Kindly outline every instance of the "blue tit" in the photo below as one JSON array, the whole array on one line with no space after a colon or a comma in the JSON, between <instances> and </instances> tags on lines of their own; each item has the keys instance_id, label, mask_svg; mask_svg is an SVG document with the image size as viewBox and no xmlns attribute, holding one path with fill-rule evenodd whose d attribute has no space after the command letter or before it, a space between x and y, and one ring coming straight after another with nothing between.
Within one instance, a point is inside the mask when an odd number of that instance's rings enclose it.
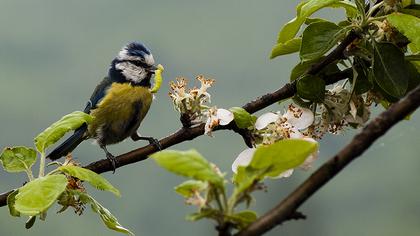
<instances>
[{"instance_id":1,"label":"blue tit","mask_svg":"<svg viewBox=\"0 0 420 236\"><path fill-rule=\"evenodd\" d=\"M108 74L95 89L84 110L84 112L94 117L93 122L88 125L84 124L74 132L75 133L52 151L47 157L52 160L58 159L73 151L81 142L87 139L96 139L97 143L105 152L107 158L111 161L114 171L117 165L115 157L107 150L106 145L119 143L130 136L134 141L141 140L145 140L161 149L159 142L155 139L151 137L142 137L136 132L148 111L152 102L152 95L150 91L151 83L151 79L156 69L154 58L150 51L142 43L132 42L122 48L112 62L109 69Z\"/></svg>"}]
</instances>

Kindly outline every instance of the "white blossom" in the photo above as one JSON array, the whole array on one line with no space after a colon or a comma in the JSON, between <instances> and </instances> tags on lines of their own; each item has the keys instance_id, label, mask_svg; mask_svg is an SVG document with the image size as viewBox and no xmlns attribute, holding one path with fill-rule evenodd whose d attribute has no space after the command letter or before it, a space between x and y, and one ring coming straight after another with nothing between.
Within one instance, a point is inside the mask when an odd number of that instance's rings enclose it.
<instances>
[{"instance_id":1,"label":"white blossom","mask_svg":"<svg viewBox=\"0 0 420 236\"><path fill-rule=\"evenodd\" d=\"M281 173L279 176L275 177L274 178L274 179L283 178L287 178L291 176L293 174L294 170L295 169L290 169L288 170L287 170Z\"/></svg>"},{"instance_id":2,"label":"white blossom","mask_svg":"<svg viewBox=\"0 0 420 236\"><path fill-rule=\"evenodd\" d=\"M314 119L314 114L310 109L298 107L291 104L288 108L285 114L281 115L272 112L266 113L257 118L255 125L256 130L261 130L265 128L270 124L282 119L283 119L283 123L287 123L285 128L290 128L299 130L303 130L309 127L313 123Z\"/></svg>"},{"instance_id":3,"label":"white blossom","mask_svg":"<svg viewBox=\"0 0 420 236\"><path fill-rule=\"evenodd\" d=\"M316 151L310 154L300 166L301 169L304 170L308 170L312 168L312 164L318 157L319 150L317 149ZM306 137L302 139L310 142L317 143L318 143L315 139L311 138L308 138Z\"/></svg>"},{"instance_id":4,"label":"white blossom","mask_svg":"<svg viewBox=\"0 0 420 236\"><path fill-rule=\"evenodd\" d=\"M225 109L217 109L217 117L219 120L219 125L226 125L230 123L234 118L234 114L230 111Z\"/></svg>"},{"instance_id":5,"label":"white blossom","mask_svg":"<svg viewBox=\"0 0 420 236\"><path fill-rule=\"evenodd\" d=\"M312 142L318 142L312 138L306 136L302 133L309 128L314 122L314 113L309 109L299 107L291 104L288 107L287 111L282 115L278 113L269 112L264 114L257 118L255 125L255 129L257 130L257 134L260 134L263 140L261 145L270 145L280 140L289 139L300 139ZM251 162L256 149L257 148L248 148L240 153L232 164L232 171L236 173L239 166L248 166ZM310 154L301 165L300 168L306 170L310 168L314 160L317 160L318 150L314 151L316 152ZM281 173L277 176L272 178L283 178L291 176L294 170L292 168Z\"/></svg>"},{"instance_id":6,"label":"white blossom","mask_svg":"<svg viewBox=\"0 0 420 236\"><path fill-rule=\"evenodd\" d=\"M248 148L241 152L234 161L231 168L234 173L237 173L238 167L241 166L247 166L249 165L256 150L255 148Z\"/></svg>"},{"instance_id":7,"label":"white blossom","mask_svg":"<svg viewBox=\"0 0 420 236\"><path fill-rule=\"evenodd\" d=\"M197 120L201 120L202 116L202 110L206 109L205 103L210 102L210 95L206 90L211 87L214 82L214 79L207 79L201 75L196 77L196 78L201 84L200 88L196 88L190 89L187 88L187 79L181 77L177 78L175 82L171 80L170 84L171 92L169 92L169 95L173 101L175 109L184 114L189 114L193 118Z\"/></svg>"},{"instance_id":8,"label":"white blossom","mask_svg":"<svg viewBox=\"0 0 420 236\"><path fill-rule=\"evenodd\" d=\"M226 125L230 123L234 118L234 116L232 112L228 110L224 109L217 109L216 107L212 107L210 108L209 108L205 115L207 116L207 119L205 125L205 134L211 136L212 136L212 131L216 126L221 125Z\"/></svg>"},{"instance_id":9,"label":"white blossom","mask_svg":"<svg viewBox=\"0 0 420 236\"><path fill-rule=\"evenodd\" d=\"M269 112L270 113L266 113L257 118L256 122L255 123L255 127L257 130L261 130L265 128L266 127L271 123L273 123L281 117L279 115L275 113Z\"/></svg>"},{"instance_id":10,"label":"white blossom","mask_svg":"<svg viewBox=\"0 0 420 236\"><path fill-rule=\"evenodd\" d=\"M298 107L291 104L288 108L287 112L282 117L286 118L288 123L295 127L296 129L301 130L308 128L313 122L314 120L314 115L312 111L310 109Z\"/></svg>"}]
</instances>

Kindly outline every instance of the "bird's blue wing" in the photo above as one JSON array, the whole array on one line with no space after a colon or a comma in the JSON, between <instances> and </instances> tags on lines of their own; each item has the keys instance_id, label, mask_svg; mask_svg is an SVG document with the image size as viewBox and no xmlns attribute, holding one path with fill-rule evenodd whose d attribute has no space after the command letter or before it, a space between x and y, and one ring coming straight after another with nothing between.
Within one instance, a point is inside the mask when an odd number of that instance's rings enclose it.
<instances>
[{"instance_id":1,"label":"bird's blue wing","mask_svg":"<svg viewBox=\"0 0 420 236\"><path fill-rule=\"evenodd\" d=\"M88 114L89 114L91 110L96 108L97 104L105 97L107 89L111 86L113 82L112 81L109 77L105 77L101 82L102 83L98 84L85 107L84 112Z\"/></svg>"},{"instance_id":2,"label":"bird's blue wing","mask_svg":"<svg viewBox=\"0 0 420 236\"><path fill-rule=\"evenodd\" d=\"M88 128L87 124L83 124L75 130L74 134L67 139L57 147L49 154L48 154L47 158L54 160L58 159L66 155L74 150L81 142L87 138L85 134L87 133ZM107 89L112 85L112 81L106 76L101 82L95 89L84 110L85 113L90 114L91 110L96 108L97 104L105 97Z\"/></svg>"}]
</instances>

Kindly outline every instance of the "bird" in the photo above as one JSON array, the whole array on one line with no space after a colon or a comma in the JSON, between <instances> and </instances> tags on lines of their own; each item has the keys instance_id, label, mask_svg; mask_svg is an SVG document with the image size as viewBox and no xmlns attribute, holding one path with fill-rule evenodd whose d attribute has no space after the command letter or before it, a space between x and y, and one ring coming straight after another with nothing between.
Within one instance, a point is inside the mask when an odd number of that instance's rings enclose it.
<instances>
[{"instance_id":1,"label":"bird","mask_svg":"<svg viewBox=\"0 0 420 236\"><path fill-rule=\"evenodd\" d=\"M153 100L153 96L150 91L151 83L151 79L156 69L154 57L149 49L142 42L130 42L121 49L112 61L108 71L108 75L97 85L86 105L84 112L90 115L94 118L92 122L88 124L84 124L80 127L76 129L74 133L46 156L51 160L56 160L71 153L82 141L89 139L95 139L100 148L104 150L107 158L111 163L114 173L117 166L117 160L107 149L108 145L119 143L129 137L134 141L143 140L147 140L151 144L161 150L162 148L158 140L152 137L144 137L139 135L137 131L142 121L146 115Z\"/></svg>"}]
</instances>

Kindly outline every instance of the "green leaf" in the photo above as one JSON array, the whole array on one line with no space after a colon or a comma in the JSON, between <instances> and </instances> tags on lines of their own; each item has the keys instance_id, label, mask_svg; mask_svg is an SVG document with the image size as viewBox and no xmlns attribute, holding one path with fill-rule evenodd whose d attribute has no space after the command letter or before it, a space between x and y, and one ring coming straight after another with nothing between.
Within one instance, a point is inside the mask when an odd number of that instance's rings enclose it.
<instances>
[{"instance_id":1,"label":"green leaf","mask_svg":"<svg viewBox=\"0 0 420 236\"><path fill-rule=\"evenodd\" d=\"M56 200L59 196L65 189L67 185L67 178L63 175L50 175L43 177L38 178L28 183L19 189L18 188L19 193L15 197L15 209L21 213L25 215L34 216L40 214L48 209Z\"/></svg>"},{"instance_id":2,"label":"green leaf","mask_svg":"<svg viewBox=\"0 0 420 236\"><path fill-rule=\"evenodd\" d=\"M14 191L10 193L7 197L7 203L9 210L10 215L16 217L20 217L20 212L16 210L15 205L16 198L15 200L15 198L18 193L18 190L14 190Z\"/></svg>"},{"instance_id":3,"label":"green leaf","mask_svg":"<svg viewBox=\"0 0 420 236\"><path fill-rule=\"evenodd\" d=\"M364 18L365 12L366 5L365 0L355 0L355 4L360 15L362 15Z\"/></svg>"},{"instance_id":4,"label":"green leaf","mask_svg":"<svg viewBox=\"0 0 420 236\"><path fill-rule=\"evenodd\" d=\"M299 106L301 107L310 109L310 107L313 103L312 101L308 101L301 98L297 95L294 95L292 98L293 103L294 103Z\"/></svg>"},{"instance_id":5,"label":"green leaf","mask_svg":"<svg viewBox=\"0 0 420 236\"><path fill-rule=\"evenodd\" d=\"M196 221L205 218L216 219L218 215L222 214L218 211L218 210L210 208L202 208L200 211L200 212L193 213L186 216L186 220L189 221Z\"/></svg>"},{"instance_id":6,"label":"green leaf","mask_svg":"<svg viewBox=\"0 0 420 236\"><path fill-rule=\"evenodd\" d=\"M113 193L118 196L122 196L121 195L118 189L117 189L103 177L100 175L88 169L76 166L72 166L66 165L68 166L62 166L57 169L66 173L71 176L75 177L83 181L88 181L91 185L100 190L109 191Z\"/></svg>"},{"instance_id":7,"label":"green leaf","mask_svg":"<svg viewBox=\"0 0 420 236\"><path fill-rule=\"evenodd\" d=\"M227 215L226 218L231 222L240 227L239 228L239 229L243 229L247 227L248 225L252 223L257 219L257 215L256 212L248 210L246 210L234 214L232 215Z\"/></svg>"},{"instance_id":8,"label":"green leaf","mask_svg":"<svg viewBox=\"0 0 420 236\"><path fill-rule=\"evenodd\" d=\"M370 69L368 67L363 61L355 59L355 61L353 67L353 77L352 82L353 84L353 79L355 79L355 83L353 89L355 93L359 95L365 93L370 90L373 86L371 82L369 80L369 71Z\"/></svg>"},{"instance_id":9,"label":"green leaf","mask_svg":"<svg viewBox=\"0 0 420 236\"><path fill-rule=\"evenodd\" d=\"M351 26L352 23L346 20L342 21L341 21L337 23L337 25L344 28L345 27Z\"/></svg>"},{"instance_id":10,"label":"green leaf","mask_svg":"<svg viewBox=\"0 0 420 236\"><path fill-rule=\"evenodd\" d=\"M297 13L295 18L285 24L278 34L277 44L278 43L284 43L295 37L301 26L304 22L306 17L300 17L301 13L300 14L302 6L306 4L308 2L306 1L302 1L297 5L296 9Z\"/></svg>"},{"instance_id":11,"label":"green leaf","mask_svg":"<svg viewBox=\"0 0 420 236\"><path fill-rule=\"evenodd\" d=\"M338 7L342 7L346 10L347 14L354 16L354 12L357 11L353 4L347 1L331 0L312 0L308 1L304 1L300 3L297 7L297 16L293 19L284 25L284 27L279 31L277 43L284 43L291 39L295 37L299 30L302 24L305 22L306 18L310 16L317 11L323 8L328 7L332 7L336 8Z\"/></svg>"},{"instance_id":12,"label":"green leaf","mask_svg":"<svg viewBox=\"0 0 420 236\"><path fill-rule=\"evenodd\" d=\"M335 3L330 4L328 7L337 8L344 8L345 11L348 18L354 18L358 13L358 11L356 5L353 3L352 2L343 0L344 1L339 1Z\"/></svg>"},{"instance_id":13,"label":"green leaf","mask_svg":"<svg viewBox=\"0 0 420 236\"><path fill-rule=\"evenodd\" d=\"M188 180L175 187L175 191L182 196L186 198L192 197L195 192L199 192L205 190L208 186L207 182L200 181L194 180Z\"/></svg>"},{"instance_id":14,"label":"green leaf","mask_svg":"<svg viewBox=\"0 0 420 236\"><path fill-rule=\"evenodd\" d=\"M63 117L59 120L46 129L35 138L35 146L39 152L44 153L46 148L58 141L61 138L69 131L74 130L78 128L85 123L90 123L94 118L89 115L80 111L76 111Z\"/></svg>"},{"instance_id":15,"label":"green leaf","mask_svg":"<svg viewBox=\"0 0 420 236\"><path fill-rule=\"evenodd\" d=\"M291 82L297 79L303 75L304 73L308 71L310 67L322 60L322 59L326 57L321 57L319 58L314 60L310 60L301 62L294 67L291 72L290 76L290 80ZM323 76L327 76L334 73L340 72L340 71L335 63L332 63L328 65L317 74L318 75Z\"/></svg>"},{"instance_id":16,"label":"green leaf","mask_svg":"<svg viewBox=\"0 0 420 236\"><path fill-rule=\"evenodd\" d=\"M311 23L323 22L327 22L327 20L322 18L309 18L309 17L305 19L305 24L308 25L313 24Z\"/></svg>"},{"instance_id":17,"label":"green leaf","mask_svg":"<svg viewBox=\"0 0 420 236\"><path fill-rule=\"evenodd\" d=\"M156 161L158 165L166 169L167 170L179 175L192 178L198 180L204 181L208 181L219 186L223 186L223 177L218 174L208 161L195 150L181 151L169 150L165 150L154 154L150 156Z\"/></svg>"},{"instance_id":18,"label":"green leaf","mask_svg":"<svg viewBox=\"0 0 420 236\"><path fill-rule=\"evenodd\" d=\"M21 172L29 170L36 161L36 152L34 149L22 146L19 146L15 147L6 147L3 151L0 156L0 160L2 164L4 169L9 172Z\"/></svg>"},{"instance_id":19,"label":"green leaf","mask_svg":"<svg viewBox=\"0 0 420 236\"><path fill-rule=\"evenodd\" d=\"M86 204L90 204L93 211L98 214L104 223L109 229L129 235L134 235L131 231L125 228L120 224L115 216L111 214L109 210L104 207L98 202L93 198L87 194L77 191L70 191L74 194L78 194L80 201L81 201Z\"/></svg>"},{"instance_id":20,"label":"green leaf","mask_svg":"<svg viewBox=\"0 0 420 236\"><path fill-rule=\"evenodd\" d=\"M261 181L265 176L264 177L265 170L261 170L255 169L249 166L245 167L246 166L239 166L237 170L237 172L233 177L233 181L235 185L234 193L233 193L231 198L235 198L238 194L243 192L250 188L251 186L259 181Z\"/></svg>"},{"instance_id":21,"label":"green leaf","mask_svg":"<svg viewBox=\"0 0 420 236\"><path fill-rule=\"evenodd\" d=\"M283 43L279 43L274 46L271 53L270 58L271 59L272 59L278 56L283 55L289 54L293 53L298 52L301 46L302 39L300 38L293 38Z\"/></svg>"},{"instance_id":22,"label":"green leaf","mask_svg":"<svg viewBox=\"0 0 420 236\"><path fill-rule=\"evenodd\" d=\"M297 81L297 93L301 98L306 99L313 101L319 102L323 101L325 94L325 81L320 78L317 76L309 75L305 75Z\"/></svg>"},{"instance_id":23,"label":"green leaf","mask_svg":"<svg viewBox=\"0 0 420 236\"><path fill-rule=\"evenodd\" d=\"M111 214L111 212L100 204L95 200L91 197L92 201L91 206L93 211L99 214L101 219L108 228L118 232L124 233L128 235L135 235L131 231L125 228L120 224L115 216Z\"/></svg>"},{"instance_id":24,"label":"green leaf","mask_svg":"<svg viewBox=\"0 0 420 236\"><path fill-rule=\"evenodd\" d=\"M411 63L415 66L416 70L420 73L420 61L412 61Z\"/></svg>"},{"instance_id":25,"label":"green leaf","mask_svg":"<svg viewBox=\"0 0 420 236\"><path fill-rule=\"evenodd\" d=\"M252 115L249 113L244 109L240 107L233 107L229 109L234 115L234 120L236 124L239 128L248 128L254 126L255 122L257 118L256 116Z\"/></svg>"},{"instance_id":26,"label":"green leaf","mask_svg":"<svg viewBox=\"0 0 420 236\"><path fill-rule=\"evenodd\" d=\"M384 102L380 101L381 105L386 109L388 109L390 105L391 105L399 100L398 98L390 95L386 92L379 86L375 80L373 73L373 71L371 71L369 76L371 79L369 80L373 81L373 90L381 95L382 99ZM385 105L387 106L384 106Z\"/></svg>"},{"instance_id":27,"label":"green leaf","mask_svg":"<svg viewBox=\"0 0 420 236\"><path fill-rule=\"evenodd\" d=\"M303 75L310 67L310 66L314 64L312 61L304 61L306 62L301 62L296 65L292 70L290 76L290 80L291 82L297 79Z\"/></svg>"},{"instance_id":28,"label":"green leaf","mask_svg":"<svg viewBox=\"0 0 420 236\"><path fill-rule=\"evenodd\" d=\"M408 84L408 74L405 62L404 55L397 46L391 43L374 43L374 49L373 72L375 80L379 86L387 93L391 96L399 98L404 96L407 90Z\"/></svg>"},{"instance_id":29,"label":"green leaf","mask_svg":"<svg viewBox=\"0 0 420 236\"><path fill-rule=\"evenodd\" d=\"M407 7L413 4L414 5L416 1L417 0L401 0L401 6L403 7Z\"/></svg>"},{"instance_id":30,"label":"green leaf","mask_svg":"<svg viewBox=\"0 0 420 236\"><path fill-rule=\"evenodd\" d=\"M302 60L310 60L318 58L323 55L336 45L339 40L345 35L346 31L332 22L324 21L310 24L304 31L302 37L302 45L300 51L300 56Z\"/></svg>"},{"instance_id":31,"label":"green leaf","mask_svg":"<svg viewBox=\"0 0 420 236\"><path fill-rule=\"evenodd\" d=\"M420 61L420 54L414 54L410 55L406 55L405 58L407 61Z\"/></svg>"},{"instance_id":32,"label":"green leaf","mask_svg":"<svg viewBox=\"0 0 420 236\"><path fill-rule=\"evenodd\" d=\"M420 84L420 73L417 69L414 63L407 61L406 60L407 70L409 75L408 90L409 91L410 91L415 88Z\"/></svg>"},{"instance_id":33,"label":"green leaf","mask_svg":"<svg viewBox=\"0 0 420 236\"><path fill-rule=\"evenodd\" d=\"M287 170L294 168L302 164L310 154L314 153L318 149L318 144L313 142L297 139L287 139L285 140L281 140L273 144L266 146L262 146L258 147L254 154L251 162L249 166L255 169L260 170L265 170L264 176L275 177Z\"/></svg>"},{"instance_id":34,"label":"green leaf","mask_svg":"<svg viewBox=\"0 0 420 236\"><path fill-rule=\"evenodd\" d=\"M403 8L405 9L401 9L400 12L405 14L410 15L417 17L420 17L420 9L410 8Z\"/></svg>"},{"instance_id":35,"label":"green leaf","mask_svg":"<svg viewBox=\"0 0 420 236\"><path fill-rule=\"evenodd\" d=\"M409 45L413 52L416 53L420 51L420 19L414 16L406 14L398 13L394 13L387 16L387 18L388 22L393 26L398 29L399 33L400 32L409 39L411 43Z\"/></svg>"},{"instance_id":36,"label":"green leaf","mask_svg":"<svg viewBox=\"0 0 420 236\"><path fill-rule=\"evenodd\" d=\"M271 145L258 147L252 158L251 163L247 166L239 166L237 172L234 176L233 182L235 183L235 189L230 201L236 201L237 196L248 189L255 183L267 177L276 177L285 171L296 167L302 164L308 156L316 151L318 147L317 143L298 139L289 139L285 140L281 140Z\"/></svg>"}]
</instances>

